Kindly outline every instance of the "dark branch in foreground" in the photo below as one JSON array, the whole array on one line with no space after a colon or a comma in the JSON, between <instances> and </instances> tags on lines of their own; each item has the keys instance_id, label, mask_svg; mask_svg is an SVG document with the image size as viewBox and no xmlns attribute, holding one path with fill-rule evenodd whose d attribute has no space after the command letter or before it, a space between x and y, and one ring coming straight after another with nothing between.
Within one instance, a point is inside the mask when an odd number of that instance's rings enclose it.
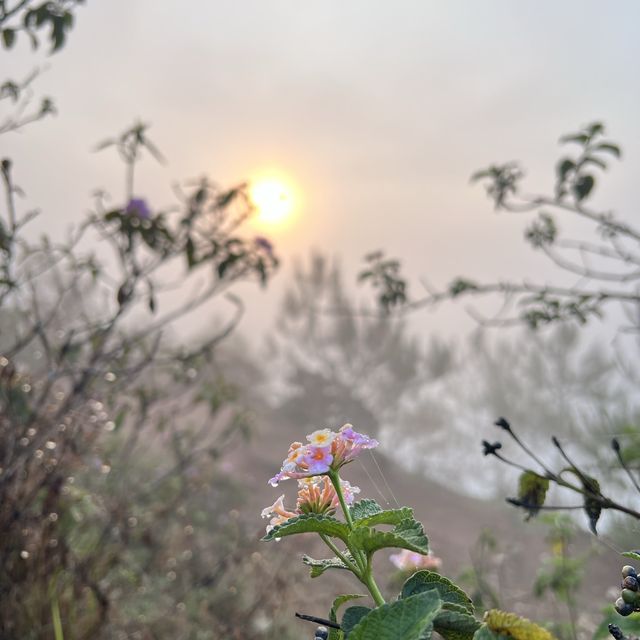
<instances>
[{"instance_id":1,"label":"dark branch in foreground","mask_svg":"<svg viewBox=\"0 0 640 640\"><path fill-rule=\"evenodd\" d=\"M300 619L329 627L340 630L341 629L340 625L331 621L326 619L300 613L296 612L295 616Z\"/></svg>"}]
</instances>

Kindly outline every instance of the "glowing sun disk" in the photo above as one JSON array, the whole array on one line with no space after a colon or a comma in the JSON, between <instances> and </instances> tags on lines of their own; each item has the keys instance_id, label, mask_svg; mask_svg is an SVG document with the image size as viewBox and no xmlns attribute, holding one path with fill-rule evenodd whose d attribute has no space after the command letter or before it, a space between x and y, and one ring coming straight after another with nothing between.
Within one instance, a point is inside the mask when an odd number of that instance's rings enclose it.
<instances>
[{"instance_id":1,"label":"glowing sun disk","mask_svg":"<svg viewBox=\"0 0 640 640\"><path fill-rule=\"evenodd\" d=\"M257 210L259 221L272 224L284 222L288 218L292 211L293 207L293 201L290 189L281 180L268 178L258 180L251 185L250 190L250 198Z\"/></svg>"}]
</instances>

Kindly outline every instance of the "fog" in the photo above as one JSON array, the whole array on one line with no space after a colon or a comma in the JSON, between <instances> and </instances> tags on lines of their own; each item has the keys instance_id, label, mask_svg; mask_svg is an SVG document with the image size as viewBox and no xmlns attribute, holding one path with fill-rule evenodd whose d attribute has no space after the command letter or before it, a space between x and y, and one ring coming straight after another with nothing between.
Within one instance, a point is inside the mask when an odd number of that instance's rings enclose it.
<instances>
[{"instance_id":1,"label":"fog","mask_svg":"<svg viewBox=\"0 0 640 640\"><path fill-rule=\"evenodd\" d=\"M45 33L36 51L20 29L14 46L0 50L3 79L22 81L35 71L24 114L50 95L57 112L7 132L4 116L22 108L0 87L0 177L7 196L0 210L0 530L7 579L0 575L0 637L62 637L74 623L78 638L295 638L292 610L328 610L336 592L352 593L338 578L307 592L291 558L308 552L303 544L263 551L264 521L283 509L267 480L278 472L290 444L315 431L351 423L381 445L347 468L365 496L390 509L412 505L448 575L461 577L480 609L490 606L550 618L560 640L592 638L621 548L637 544L638 390L638 296L640 231L635 230L637 167L640 161L638 2L498 0L301 2L290 0L196 1L92 0L73 8L75 20L62 49L51 56ZM532 603L533 581L559 558L556 534L562 536L562 561L575 541L575 591L592 609L577 618L566 586ZM280 199L293 202L290 217L268 223L250 188L265 175L282 177ZM568 510L572 518L525 526L519 521L540 511L518 478L551 484L547 503ZM594 486L591 473L631 521L623 526ZM371 560L347 552L377 605L385 599L362 578ZM524 170L518 199L510 200L508 177L519 179L513 160ZM555 602L557 594L569 607L568 623ZM381 590L397 593L397 574ZM597 543L606 553L587 565ZM83 229L77 244L59 245ZM473 173L500 164L478 181ZM503 502L519 495L519 511ZM281 498L292 504L291 481ZM336 514L337 499L320 516Z\"/></svg>"}]
</instances>

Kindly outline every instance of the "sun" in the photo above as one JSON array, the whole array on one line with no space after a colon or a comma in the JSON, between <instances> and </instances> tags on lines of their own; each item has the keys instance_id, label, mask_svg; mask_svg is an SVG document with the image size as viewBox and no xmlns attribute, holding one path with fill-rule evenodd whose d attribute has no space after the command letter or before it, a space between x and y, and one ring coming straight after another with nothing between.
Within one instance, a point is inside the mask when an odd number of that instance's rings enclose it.
<instances>
[{"instance_id":1,"label":"sun","mask_svg":"<svg viewBox=\"0 0 640 640\"><path fill-rule=\"evenodd\" d=\"M269 225L277 225L284 224L290 217L294 208L293 190L283 179L275 177L262 177L250 183L249 192L250 199L257 211L257 221Z\"/></svg>"}]
</instances>

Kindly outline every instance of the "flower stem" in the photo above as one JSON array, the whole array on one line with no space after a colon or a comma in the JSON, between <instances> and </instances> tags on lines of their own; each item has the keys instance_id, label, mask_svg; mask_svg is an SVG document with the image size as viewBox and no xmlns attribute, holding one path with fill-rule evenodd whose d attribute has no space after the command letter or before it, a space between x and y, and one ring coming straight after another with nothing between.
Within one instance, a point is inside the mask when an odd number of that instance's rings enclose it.
<instances>
[{"instance_id":1,"label":"flower stem","mask_svg":"<svg viewBox=\"0 0 640 640\"><path fill-rule=\"evenodd\" d=\"M362 580L362 574L359 568L350 561L338 548L326 535L320 534L321 538L337 557L341 560L358 579Z\"/></svg>"},{"instance_id":2,"label":"flower stem","mask_svg":"<svg viewBox=\"0 0 640 640\"><path fill-rule=\"evenodd\" d=\"M334 488L345 517L346 522L350 530L353 531L354 525L350 510L345 501L338 472L330 469L328 476ZM360 550L349 547L353 557L361 572L360 580L367 570L367 559L364 553Z\"/></svg>"},{"instance_id":3,"label":"flower stem","mask_svg":"<svg viewBox=\"0 0 640 640\"><path fill-rule=\"evenodd\" d=\"M373 577L370 564L369 564L365 573L363 582L367 587L370 592L372 597L378 607L385 604L385 600L380 591L378 586Z\"/></svg>"},{"instance_id":4,"label":"flower stem","mask_svg":"<svg viewBox=\"0 0 640 640\"><path fill-rule=\"evenodd\" d=\"M357 549L349 548L354 559L358 565L360 572L353 572L367 588L371 595L377 606L384 605L385 601L373 576L370 561L363 550ZM328 476L336 492L348 526L350 530L354 530L354 525L350 510L345 501L340 482L339 474L333 470L329 470Z\"/></svg>"},{"instance_id":5,"label":"flower stem","mask_svg":"<svg viewBox=\"0 0 640 640\"><path fill-rule=\"evenodd\" d=\"M351 531L354 527L349 507L346 503L344 497L340 483L340 479L337 471L329 470L328 476L335 490L346 520L348 526Z\"/></svg>"}]
</instances>

